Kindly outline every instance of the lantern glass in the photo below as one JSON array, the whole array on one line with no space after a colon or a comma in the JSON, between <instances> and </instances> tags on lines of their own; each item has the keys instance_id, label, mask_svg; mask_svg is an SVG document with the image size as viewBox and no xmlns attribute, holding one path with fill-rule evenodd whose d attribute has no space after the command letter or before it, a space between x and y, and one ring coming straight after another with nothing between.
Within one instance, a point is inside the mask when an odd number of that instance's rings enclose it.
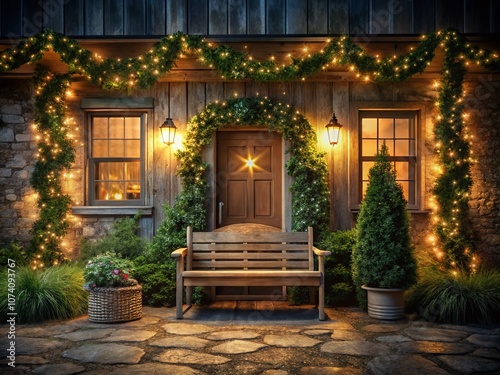
<instances>
[{"instance_id":1,"label":"lantern glass","mask_svg":"<svg viewBox=\"0 0 500 375\"><path fill-rule=\"evenodd\" d=\"M172 145L175 141L176 127L172 119L168 117L160 127L160 129L162 137L163 142L168 145Z\"/></svg>"},{"instance_id":2,"label":"lantern glass","mask_svg":"<svg viewBox=\"0 0 500 375\"><path fill-rule=\"evenodd\" d=\"M337 144L339 139L340 131L340 130L343 125L342 125L338 122L336 117L334 113L330 121L326 126L328 136L330 144L333 145Z\"/></svg>"}]
</instances>

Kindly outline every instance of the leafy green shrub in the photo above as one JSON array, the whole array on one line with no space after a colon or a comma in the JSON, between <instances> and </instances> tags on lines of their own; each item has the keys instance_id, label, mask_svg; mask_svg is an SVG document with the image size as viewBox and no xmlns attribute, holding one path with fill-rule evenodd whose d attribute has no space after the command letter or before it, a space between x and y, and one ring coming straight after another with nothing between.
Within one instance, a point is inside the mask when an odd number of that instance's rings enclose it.
<instances>
[{"instance_id":1,"label":"leafy green shrub","mask_svg":"<svg viewBox=\"0 0 500 375\"><path fill-rule=\"evenodd\" d=\"M132 218L128 217L121 218L114 222L110 231L107 235L96 240L86 238L82 240L80 252L78 259L83 263L94 257L107 252L113 253L120 257L127 259L133 259L144 253L146 246L145 240L138 235L139 227L138 223L140 216L139 214Z\"/></svg>"},{"instance_id":2,"label":"leafy green shrub","mask_svg":"<svg viewBox=\"0 0 500 375\"><path fill-rule=\"evenodd\" d=\"M135 285L138 283L132 277L133 264L130 260L122 259L111 253L106 253L95 257L88 261L84 271L85 287L87 289L91 289L97 287L122 287Z\"/></svg>"},{"instance_id":3,"label":"leafy green shrub","mask_svg":"<svg viewBox=\"0 0 500 375\"><path fill-rule=\"evenodd\" d=\"M87 309L87 293L83 288L84 279L82 269L75 265L61 265L39 270L35 270L27 266L15 268L15 293L16 297L15 308L18 323L31 323L54 319L67 319L81 315ZM7 272L2 272L1 276L0 297L0 316L3 322L7 319L8 303Z\"/></svg>"},{"instance_id":4,"label":"leafy green shrub","mask_svg":"<svg viewBox=\"0 0 500 375\"><path fill-rule=\"evenodd\" d=\"M430 267L423 270L419 283L412 288L408 293L407 306L410 311L415 311L423 318L429 321L445 323L460 324L477 322L483 324L500 323L500 270L479 270L472 275L465 272L457 272L456 276L451 273Z\"/></svg>"},{"instance_id":5,"label":"leafy green shrub","mask_svg":"<svg viewBox=\"0 0 500 375\"><path fill-rule=\"evenodd\" d=\"M20 244L13 241L8 246L0 248L0 265L7 265L8 259L10 259L14 261L17 267L23 266L29 264L29 257L28 255Z\"/></svg>"},{"instance_id":6,"label":"leafy green shrub","mask_svg":"<svg viewBox=\"0 0 500 375\"><path fill-rule=\"evenodd\" d=\"M330 232L323 240L318 243L318 249L331 251L332 255L325 257L325 302L327 305L352 304L355 300L355 288L352 280L351 259L353 249L356 243L356 229L351 230Z\"/></svg>"},{"instance_id":7,"label":"leafy green shrub","mask_svg":"<svg viewBox=\"0 0 500 375\"><path fill-rule=\"evenodd\" d=\"M417 263L411 241L409 222L410 218L407 209L402 186L396 182L395 170L389 158L388 149L385 142L376 156L374 165L369 171L369 183L361 207L357 223L357 239L352 256L352 263L353 279L357 289L358 302L362 308L366 307L366 293L360 287L365 284L370 287L383 288L408 288L417 282Z\"/></svg>"},{"instance_id":8,"label":"leafy green shrub","mask_svg":"<svg viewBox=\"0 0 500 375\"><path fill-rule=\"evenodd\" d=\"M141 284L144 303L156 306L170 306L175 305L175 294L176 264L174 259L169 255L178 248L186 246L186 229L188 225L192 225L195 230L201 230L204 225L204 217L191 218L192 222L185 222L189 218L183 216L187 206L190 195L185 195L182 199L178 199L173 207L164 204L165 219L161 224L152 242L148 247L144 255L137 258L134 261L136 265L135 276L139 283Z\"/></svg>"}]
</instances>

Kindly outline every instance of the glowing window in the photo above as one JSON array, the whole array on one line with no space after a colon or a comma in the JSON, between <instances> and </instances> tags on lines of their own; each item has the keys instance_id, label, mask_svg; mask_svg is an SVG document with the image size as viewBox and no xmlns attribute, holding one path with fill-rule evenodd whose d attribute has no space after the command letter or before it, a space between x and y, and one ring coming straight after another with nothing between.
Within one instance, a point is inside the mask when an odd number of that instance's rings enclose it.
<instances>
[{"instance_id":1,"label":"glowing window","mask_svg":"<svg viewBox=\"0 0 500 375\"><path fill-rule=\"evenodd\" d=\"M417 204L418 189L417 126L417 111L360 111L360 170L361 192L363 197L368 185L368 171L373 166L376 153L380 148L384 141L387 145L391 160L395 168L397 182L401 184L408 203L408 208L416 208Z\"/></svg>"}]
</instances>

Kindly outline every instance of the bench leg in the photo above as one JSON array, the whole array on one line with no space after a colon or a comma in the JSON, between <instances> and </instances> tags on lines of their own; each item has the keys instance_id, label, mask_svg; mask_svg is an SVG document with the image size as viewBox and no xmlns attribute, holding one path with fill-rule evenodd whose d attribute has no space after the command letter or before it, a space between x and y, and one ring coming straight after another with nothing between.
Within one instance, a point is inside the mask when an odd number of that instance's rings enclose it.
<instances>
[{"instance_id":1,"label":"bench leg","mask_svg":"<svg viewBox=\"0 0 500 375\"><path fill-rule=\"evenodd\" d=\"M176 319L182 319L183 317L183 279L182 275L184 268L184 263L182 258L181 258L177 260L176 275Z\"/></svg>"},{"instance_id":2,"label":"bench leg","mask_svg":"<svg viewBox=\"0 0 500 375\"><path fill-rule=\"evenodd\" d=\"M320 257L319 258L319 267L320 277L319 296L318 307L319 313L319 320L321 321L325 320L325 276L324 257L322 256Z\"/></svg>"},{"instance_id":3,"label":"bench leg","mask_svg":"<svg viewBox=\"0 0 500 375\"><path fill-rule=\"evenodd\" d=\"M191 304L192 306L192 288L191 286L187 286L186 289L186 304L190 306Z\"/></svg>"},{"instance_id":4,"label":"bench leg","mask_svg":"<svg viewBox=\"0 0 500 375\"><path fill-rule=\"evenodd\" d=\"M319 288L319 299L318 304L319 316L319 320L321 321L325 320L325 304L324 300L325 296L325 292L324 283L322 283Z\"/></svg>"}]
</instances>

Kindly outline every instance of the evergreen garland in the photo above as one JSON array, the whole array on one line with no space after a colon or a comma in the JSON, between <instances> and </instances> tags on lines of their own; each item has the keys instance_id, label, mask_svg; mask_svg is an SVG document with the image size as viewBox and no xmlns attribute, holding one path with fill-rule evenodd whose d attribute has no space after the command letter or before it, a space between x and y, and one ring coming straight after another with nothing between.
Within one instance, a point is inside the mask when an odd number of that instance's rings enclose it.
<instances>
[{"instance_id":1,"label":"evergreen garland","mask_svg":"<svg viewBox=\"0 0 500 375\"><path fill-rule=\"evenodd\" d=\"M236 126L259 126L280 133L289 143L290 158L286 165L287 172L294 179L291 186L292 198L292 231L306 231L308 226L313 226L319 236L328 228L329 216L329 195L327 177L327 167L322 154L318 152L316 147L317 141L316 134L305 117L286 104L265 98L236 98L226 102L209 104L203 111L189 121L184 148L175 154L180 161L178 174L181 178L183 189L177 199L176 206L181 202L185 202L191 213L192 220L186 219L185 225L192 225L196 218L205 216L206 183L205 174L208 166L201 157L202 148L210 143L214 131L227 125Z\"/></svg>"},{"instance_id":2,"label":"evergreen garland","mask_svg":"<svg viewBox=\"0 0 500 375\"><path fill-rule=\"evenodd\" d=\"M69 74L55 75L44 69L38 69L34 75L35 95L34 122L39 133L38 148L38 158L31 179L31 184L38 195L39 218L35 222L32 229L32 238L28 249L28 253L32 259L32 266L36 268L60 263L66 258L58 245L67 232L68 224L66 217L70 208L71 200L70 196L63 194L60 182L61 173L66 169L70 168L75 159L75 153L72 140L68 137L68 130L64 122L65 112L65 93L71 83L71 78Z\"/></svg>"},{"instance_id":3,"label":"evergreen garland","mask_svg":"<svg viewBox=\"0 0 500 375\"><path fill-rule=\"evenodd\" d=\"M358 77L366 81L402 81L424 71L433 58L438 45L444 49L445 57L438 97L439 118L435 126L436 148L443 172L436 182L433 190L436 197L433 220L440 244L436 244L436 253L441 255L440 245L444 253L446 266L468 269L473 266L471 236L467 228L468 198L471 182L469 171L472 160L463 121L463 107L460 103L463 93L463 80L466 68L471 62L490 70L500 71L500 61L495 53L471 45L455 31L451 30L433 32L423 37L420 45L406 54L383 58L370 56L347 36L329 39L322 50L303 59L295 58L287 65L279 65L272 60L262 62L254 61L248 53L239 52L228 46L211 43L199 36L189 36L180 32L164 37L147 52L136 58L117 59L103 58L81 47L77 41L50 30L45 30L38 34L20 41L16 47L2 51L0 62L0 72L6 72L27 63L35 63L42 58L44 51L52 48L69 67L69 74L82 74L95 83L107 89L130 89L137 85L147 87L157 81L159 76L170 71L176 59L187 53L196 54L202 63L216 70L221 77L232 79L248 79L256 81L285 81L303 79L335 65L346 66ZM295 197L307 196L313 188L309 183L317 177L313 174L324 167L318 165L315 154L304 152L302 160L292 158L287 167L290 174L302 181L291 187ZM185 173L195 179L200 177L206 168L199 155L179 155L194 162L200 169L196 171L181 168L180 177ZM204 187L201 182L192 186L189 196L202 195ZM310 209L298 203L293 208L294 220L302 217L297 211ZM57 174L63 164L53 166L54 179ZM70 206L62 204L61 211L67 212ZM287 139L287 127L283 125L283 133ZM188 201L185 209L191 213ZM192 181L186 176L186 182Z\"/></svg>"}]
</instances>

